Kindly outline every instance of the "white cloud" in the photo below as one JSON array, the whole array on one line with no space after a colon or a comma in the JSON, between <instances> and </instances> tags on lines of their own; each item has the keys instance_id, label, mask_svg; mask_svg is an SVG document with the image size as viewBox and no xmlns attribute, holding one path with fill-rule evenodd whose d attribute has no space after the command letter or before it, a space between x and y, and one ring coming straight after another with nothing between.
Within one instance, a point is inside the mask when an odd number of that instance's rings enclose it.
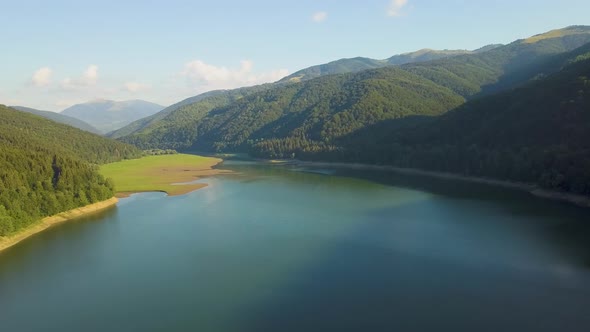
<instances>
[{"instance_id":1,"label":"white cloud","mask_svg":"<svg viewBox=\"0 0 590 332\"><path fill-rule=\"evenodd\" d=\"M151 87L150 85L144 84L137 82L126 82L124 85L124 89L129 92L134 93L145 91L150 89Z\"/></svg>"},{"instance_id":2,"label":"white cloud","mask_svg":"<svg viewBox=\"0 0 590 332\"><path fill-rule=\"evenodd\" d=\"M33 75L31 81L35 86L40 87L46 86L50 84L51 81L52 71L49 67L45 67L38 69Z\"/></svg>"},{"instance_id":3,"label":"white cloud","mask_svg":"<svg viewBox=\"0 0 590 332\"><path fill-rule=\"evenodd\" d=\"M195 60L185 64L185 67L182 76L186 77L192 85L197 85L198 91L204 91L216 89L228 89L259 84L276 81L289 74L288 70L283 69L262 73L254 73L253 70L254 65L252 61L246 60L241 61L240 67L236 69L232 69L225 67L220 67L208 64L200 60Z\"/></svg>"},{"instance_id":4,"label":"white cloud","mask_svg":"<svg viewBox=\"0 0 590 332\"><path fill-rule=\"evenodd\" d=\"M80 77L76 78L68 78L64 79L62 83L62 87L66 89L73 89L91 86L96 85L98 78L98 65L89 65L87 69L83 73Z\"/></svg>"},{"instance_id":5,"label":"white cloud","mask_svg":"<svg viewBox=\"0 0 590 332\"><path fill-rule=\"evenodd\" d=\"M396 17L401 15L401 10L407 5L408 1L409 0L391 0L387 11L387 15L391 17Z\"/></svg>"},{"instance_id":6,"label":"white cloud","mask_svg":"<svg viewBox=\"0 0 590 332\"><path fill-rule=\"evenodd\" d=\"M312 20L316 23L320 23L324 22L327 18L328 14L326 12L320 11L321 12L317 12L312 15Z\"/></svg>"},{"instance_id":7,"label":"white cloud","mask_svg":"<svg viewBox=\"0 0 590 332\"><path fill-rule=\"evenodd\" d=\"M94 65L90 65L84 73L83 76L84 80L90 85L91 85L95 84L98 78L98 66Z\"/></svg>"}]
</instances>

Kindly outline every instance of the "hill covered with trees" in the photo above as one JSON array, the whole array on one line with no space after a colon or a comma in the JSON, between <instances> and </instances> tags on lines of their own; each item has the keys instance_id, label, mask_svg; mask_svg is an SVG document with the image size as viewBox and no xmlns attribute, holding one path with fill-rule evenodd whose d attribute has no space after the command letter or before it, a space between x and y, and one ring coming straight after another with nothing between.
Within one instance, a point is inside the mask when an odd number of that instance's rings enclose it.
<instances>
[{"instance_id":1,"label":"hill covered with trees","mask_svg":"<svg viewBox=\"0 0 590 332\"><path fill-rule=\"evenodd\" d=\"M0 237L23 228L44 217L106 199L113 196L113 184L98 173L96 164L141 156L141 151L132 146L105 138L31 114L19 111L0 105Z\"/></svg>"},{"instance_id":2,"label":"hill covered with trees","mask_svg":"<svg viewBox=\"0 0 590 332\"><path fill-rule=\"evenodd\" d=\"M536 80L516 89L472 101L440 117L400 123L384 123L357 133L342 140L341 144L347 146L346 151L334 158L400 166L533 183L537 183L542 187L581 194L590 195L590 44L572 53L567 65L559 72Z\"/></svg>"},{"instance_id":3,"label":"hill covered with trees","mask_svg":"<svg viewBox=\"0 0 590 332\"><path fill-rule=\"evenodd\" d=\"M289 157L342 149L342 139L356 132L385 121L402 118L440 115L470 100L501 91L505 91L560 70L568 60L568 52L590 42L590 27L571 27L536 36L534 40L518 40L508 45L488 48L473 54L459 55L433 61L380 68L353 73L325 76L297 83L283 83L223 92L159 113L141 126L126 131L121 140L134 144L144 149L153 148L185 150L228 151L248 152L263 157Z\"/></svg>"},{"instance_id":4,"label":"hill covered with trees","mask_svg":"<svg viewBox=\"0 0 590 332\"><path fill-rule=\"evenodd\" d=\"M268 84L251 87L241 88L230 90L219 90L206 93L184 100L167 108L160 112L149 117L138 120L125 127L111 133L107 136L115 138L129 137L128 142L147 149L165 147L164 149L182 149L191 145L195 138L195 133L194 129L200 119L214 109L229 105L251 94L264 91L271 88L274 85ZM137 137L134 133L140 133Z\"/></svg>"}]
</instances>

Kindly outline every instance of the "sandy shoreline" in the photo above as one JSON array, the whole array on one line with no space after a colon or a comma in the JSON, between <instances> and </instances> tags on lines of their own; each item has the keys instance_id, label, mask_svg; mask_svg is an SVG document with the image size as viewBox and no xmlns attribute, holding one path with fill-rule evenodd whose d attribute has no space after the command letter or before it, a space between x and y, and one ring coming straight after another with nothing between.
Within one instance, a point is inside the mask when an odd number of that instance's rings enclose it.
<instances>
[{"instance_id":1,"label":"sandy shoreline","mask_svg":"<svg viewBox=\"0 0 590 332\"><path fill-rule=\"evenodd\" d=\"M57 215L47 217L9 237L0 237L0 252L16 244L33 235L43 231L53 226L79 217L97 212L113 206L117 204L118 200L115 196L110 199L85 206L57 214Z\"/></svg>"},{"instance_id":2,"label":"sandy shoreline","mask_svg":"<svg viewBox=\"0 0 590 332\"><path fill-rule=\"evenodd\" d=\"M535 196L552 200L565 202L584 207L590 208L590 197L569 193L544 189L534 184L514 182L487 178L467 176L457 174L408 168L403 168L391 166L373 165L368 164L350 163L311 162L305 161L285 161L284 165L314 166L342 168L364 170L372 170L389 171L404 174L424 176L442 179L457 180L490 185L525 191Z\"/></svg>"}]
</instances>

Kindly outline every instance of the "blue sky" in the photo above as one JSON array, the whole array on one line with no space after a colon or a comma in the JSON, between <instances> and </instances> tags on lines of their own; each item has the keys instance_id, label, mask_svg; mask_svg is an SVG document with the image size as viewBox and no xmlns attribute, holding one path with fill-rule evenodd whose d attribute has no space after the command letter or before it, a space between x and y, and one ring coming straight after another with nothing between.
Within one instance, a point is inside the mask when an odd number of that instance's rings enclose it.
<instances>
[{"instance_id":1,"label":"blue sky","mask_svg":"<svg viewBox=\"0 0 590 332\"><path fill-rule=\"evenodd\" d=\"M314 0L282 1L257 0L231 1L142 0L96 1L69 0L37 1L28 0L12 1L1 0L3 16L0 22L0 41L3 45L0 81L0 103L11 105L17 104L46 110L59 111L72 104L95 99L143 99L167 105L211 89L231 88L276 80L287 74L309 66L346 57L362 56L380 58L424 48L474 49L490 43L506 43L535 34L571 25L590 25L590 0L504 0L486 1L470 0Z\"/></svg>"}]
</instances>

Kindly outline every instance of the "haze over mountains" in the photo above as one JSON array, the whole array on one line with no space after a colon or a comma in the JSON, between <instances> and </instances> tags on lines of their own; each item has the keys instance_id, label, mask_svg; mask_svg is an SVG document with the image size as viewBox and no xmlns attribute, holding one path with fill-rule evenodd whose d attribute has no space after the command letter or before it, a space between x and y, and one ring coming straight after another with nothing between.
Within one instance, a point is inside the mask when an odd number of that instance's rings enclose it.
<instances>
[{"instance_id":1,"label":"haze over mountains","mask_svg":"<svg viewBox=\"0 0 590 332\"><path fill-rule=\"evenodd\" d=\"M100 131L89 124L83 121L73 117L54 112L38 110L36 109L20 106L11 106L11 108L21 111L41 116L59 123L63 123L82 130L97 134L100 134Z\"/></svg>"},{"instance_id":2,"label":"haze over mountains","mask_svg":"<svg viewBox=\"0 0 590 332\"><path fill-rule=\"evenodd\" d=\"M106 133L123 127L134 121L154 114L162 110L164 106L141 100L118 101L106 100L96 100L85 103L74 105L62 111L61 114L76 118L85 122L100 130L101 133Z\"/></svg>"}]
</instances>

